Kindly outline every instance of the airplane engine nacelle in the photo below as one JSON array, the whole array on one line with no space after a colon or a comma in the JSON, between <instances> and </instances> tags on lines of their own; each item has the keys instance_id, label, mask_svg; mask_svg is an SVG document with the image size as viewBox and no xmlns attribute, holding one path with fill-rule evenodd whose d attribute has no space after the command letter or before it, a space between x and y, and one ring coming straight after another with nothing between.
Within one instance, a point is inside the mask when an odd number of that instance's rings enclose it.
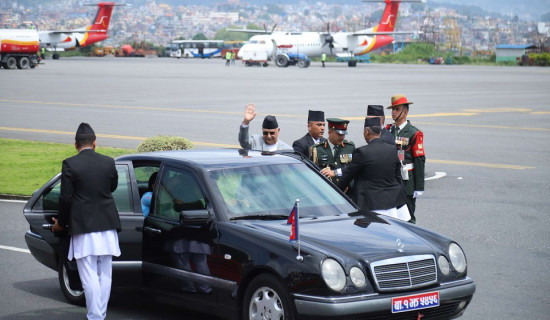
<instances>
[{"instance_id":1,"label":"airplane engine nacelle","mask_svg":"<svg viewBox=\"0 0 550 320\"><path fill-rule=\"evenodd\" d=\"M58 47L67 49L79 47L77 39L73 36L67 36L62 42L58 44Z\"/></svg>"}]
</instances>

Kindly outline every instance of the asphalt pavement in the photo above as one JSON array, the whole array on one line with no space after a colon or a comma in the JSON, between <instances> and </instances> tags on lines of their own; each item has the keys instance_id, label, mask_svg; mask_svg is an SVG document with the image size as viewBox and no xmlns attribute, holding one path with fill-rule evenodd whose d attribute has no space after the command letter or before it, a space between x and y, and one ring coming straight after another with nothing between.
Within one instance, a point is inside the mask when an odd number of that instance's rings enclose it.
<instances>
[{"instance_id":1,"label":"asphalt pavement","mask_svg":"<svg viewBox=\"0 0 550 320\"><path fill-rule=\"evenodd\" d=\"M351 119L348 138L363 146L362 127L368 104L389 105L392 94L403 93L412 102L409 120L424 132L427 157L426 172L433 179L426 182L426 192L417 202L418 224L449 236L462 245L468 258L468 274L477 282L477 292L462 319L547 319L550 308L550 275L543 269L550 263L549 200L550 113L548 84L550 79L550 68L512 67L359 64L355 69L344 64L330 63L323 69L318 62L305 69L295 68L225 66L222 60L122 58L63 58L58 61L48 60L36 70L0 70L0 137L44 141L72 143L77 126L81 121L89 122L98 135L98 145L135 148L143 138L161 134L179 135L191 139L197 148L237 147L238 124L242 121L245 103L255 103L259 114L252 123L251 132L259 132L264 115L276 114L281 130L281 139L289 143L306 133L307 109L324 110L327 117L339 117ZM28 227L22 215L22 204L0 201L0 215L4 222L0 228L0 319L34 319L46 314L47 318L72 319L74 314L83 315L83 309L66 304L59 290L56 273L39 264L31 255L10 248L27 249L22 236ZM114 294L109 311L112 319L151 319L160 316L174 320L182 310L154 303L135 308L133 293ZM392 122L389 109L386 123ZM199 319L207 316L194 314Z\"/></svg>"}]
</instances>

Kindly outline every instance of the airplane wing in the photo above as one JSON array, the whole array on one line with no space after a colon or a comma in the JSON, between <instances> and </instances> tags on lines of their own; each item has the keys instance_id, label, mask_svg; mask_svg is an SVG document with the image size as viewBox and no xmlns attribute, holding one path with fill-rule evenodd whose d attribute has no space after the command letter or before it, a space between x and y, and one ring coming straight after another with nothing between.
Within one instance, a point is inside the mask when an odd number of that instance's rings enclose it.
<instances>
[{"instance_id":1,"label":"airplane wing","mask_svg":"<svg viewBox=\"0 0 550 320\"><path fill-rule=\"evenodd\" d=\"M70 31L50 31L47 33L54 34L61 34L78 33L92 33L96 32L103 33L107 32L107 30L72 30Z\"/></svg>"},{"instance_id":2,"label":"airplane wing","mask_svg":"<svg viewBox=\"0 0 550 320\"><path fill-rule=\"evenodd\" d=\"M272 34L274 31L277 25L276 23L272 28L271 31L268 31L264 23L264 30L254 29L231 29L233 28L226 29L227 31L240 32L250 33L257 34Z\"/></svg>"},{"instance_id":3,"label":"airplane wing","mask_svg":"<svg viewBox=\"0 0 550 320\"><path fill-rule=\"evenodd\" d=\"M271 34L272 32L267 31L263 30L251 29L226 29L227 31L238 32L252 33L257 34Z\"/></svg>"},{"instance_id":4,"label":"airplane wing","mask_svg":"<svg viewBox=\"0 0 550 320\"><path fill-rule=\"evenodd\" d=\"M389 32L359 32L353 33L350 35L355 36L366 36L385 35L390 35L409 34L419 34L424 33L421 31L393 31Z\"/></svg>"}]
</instances>

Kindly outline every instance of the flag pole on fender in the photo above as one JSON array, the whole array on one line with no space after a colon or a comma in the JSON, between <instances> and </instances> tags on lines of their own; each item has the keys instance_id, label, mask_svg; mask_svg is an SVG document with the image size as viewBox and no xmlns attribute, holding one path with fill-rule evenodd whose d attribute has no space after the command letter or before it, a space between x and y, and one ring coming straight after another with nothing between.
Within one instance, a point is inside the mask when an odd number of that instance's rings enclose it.
<instances>
[{"instance_id":1,"label":"flag pole on fender","mask_svg":"<svg viewBox=\"0 0 550 320\"><path fill-rule=\"evenodd\" d=\"M296 258L299 261L303 261L303 256L301 256L300 246L299 231L299 199L296 199L295 205L294 206L286 223L292 225L291 230L291 234L289 240L289 242L296 241L297 243L298 254Z\"/></svg>"}]
</instances>

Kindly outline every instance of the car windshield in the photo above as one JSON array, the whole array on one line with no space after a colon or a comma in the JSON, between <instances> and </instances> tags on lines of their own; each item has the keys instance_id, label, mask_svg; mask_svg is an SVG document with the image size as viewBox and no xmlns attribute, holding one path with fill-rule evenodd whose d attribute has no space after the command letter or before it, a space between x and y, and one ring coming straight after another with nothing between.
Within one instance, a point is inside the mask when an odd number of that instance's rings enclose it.
<instances>
[{"instance_id":1,"label":"car windshield","mask_svg":"<svg viewBox=\"0 0 550 320\"><path fill-rule=\"evenodd\" d=\"M282 164L272 165L253 166L244 168L234 168L210 171L209 176L216 186L223 200L230 219L263 218L282 218L289 215L297 199L299 199L299 215L312 217L345 214L356 210L351 203L331 186L319 175L303 164Z\"/></svg>"}]
</instances>

